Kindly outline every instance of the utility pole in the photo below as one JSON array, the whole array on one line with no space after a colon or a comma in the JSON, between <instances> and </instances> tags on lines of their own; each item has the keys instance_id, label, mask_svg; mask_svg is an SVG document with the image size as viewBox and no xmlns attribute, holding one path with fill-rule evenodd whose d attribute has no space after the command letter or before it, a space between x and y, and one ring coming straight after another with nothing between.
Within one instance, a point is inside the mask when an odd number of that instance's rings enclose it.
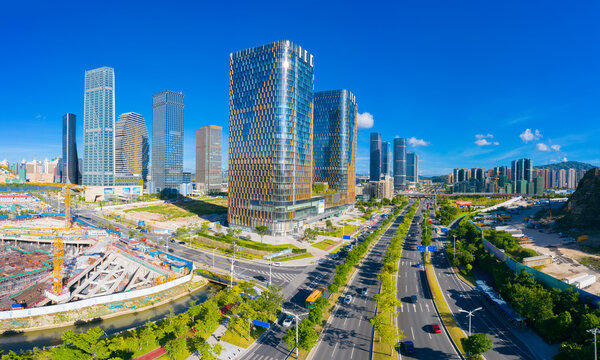
<instances>
[{"instance_id":1,"label":"utility pole","mask_svg":"<svg viewBox=\"0 0 600 360\"><path fill-rule=\"evenodd\" d=\"M308 315L308 313L296 314L293 313L284 309L282 309L282 313L283 312L294 317L295 318L296 336L296 360L298 360L299 356L298 341L298 324L300 320L298 319L302 316Z\"/></svg>"},{"instance_id":2,"label":"utility pole","mask_svg":"<svg viewBox=\"0 0 600 360\"><path fill-rule=\"evenodd\" d=\"M269 288L271 284L272 280L272 261L270 257L269 259L269 282L267 288Z\"/></svg>"},{"instance_id":3,"label":"utility pole","mask_svg":"<svg viewBox=\"0 0 600 360\"><path fill-rule=\"evenodd\" d=\"M469 338L471 335L471 319L474 315L475 312L481 310L482 308L482 306L471 311L467 311L467 310L460 309L460 312L465 312L469 318Z\"/></svg>"},{"instance_id":4,"label":"utility pole","mask_svg":"<svg viewBox=\"0 0 600 360\"><path fill-rule=\"evenodd\" d=\"M591 333L594 335L594 359L597 360L597 348L596 337L599 332L600 334L600 329L596 328L594 328L592 329L586 330L586 332Z\"/></svg>"},{"instance_id":5,"label":"utility pole","mask_svg":"<svg viewBox=\"0 0 600 360\"><path fill-rule=\"evenodd\" d=\"M233 247L234 251L231 263L230 281L230 288L234 287L233 286L234 267L235 255L236 244L234 243ZM213 258L214 260L214 257Z\"/></svg>"}]
</instances>

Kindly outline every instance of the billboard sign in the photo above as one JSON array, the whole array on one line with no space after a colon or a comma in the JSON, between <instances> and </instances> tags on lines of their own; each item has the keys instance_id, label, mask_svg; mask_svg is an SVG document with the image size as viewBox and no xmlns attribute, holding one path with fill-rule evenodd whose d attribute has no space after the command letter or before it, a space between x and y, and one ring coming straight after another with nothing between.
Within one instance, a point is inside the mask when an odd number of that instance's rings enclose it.
<instances>
[{"instance_id":1,"label":"billboard sign","mask_svg":"<svg viewBox=\"0 0 600 360\"><path fill-rule=\"evenodd\" d=\"M114 189L115 188L104 188L104 195L113 195L115 194Z\"/></svg>"},{"instance_id":2,"label":"billboard sign","mask_svg":"<svg viewBox=\"0 0 600 360\"><path fill-rule=\"evenodd\" d=\"M319 214L324 213L325 209L325 201L323 200L319 200L318 205L318 212Z\"/></svg>"},{"instance_id":3,"label":"billboard sign","mask_svg":"<svg viewBox=\"0 0 600 360\"><path fill-rule=\"evenodd\" d=\"M122 193L125 194L130 194L131 192L131 188L127 187L126 187L122 189Z\"/></svg>"},{"instance_id":4,"label":"billboard sign","mask_svg":"<svg viewBox=\"0 0 600 360\"><path fill-rule=\"evenodd\" d=\"M426 246L417 246L417 251L424 251L426 250Z\"/></svg>"},{"instance_id":5,"label":"billboard sign","mask_svg":"<svg viewBox=\"0 0 600 360\"><path fill-rule=\"evenodd\" d=\"M350 235L343 235L343 239L346 240L350 240L351 239Z\"/></svg>"},{"instance_id":6,"label":"billboard sign","mask_svg":"<svg viewBox=\"0 0 600 360\"><path fill-rule=\"evenodd\" d=\"M428 249L428 251L432 251L433 252L437 251L437 246L429 246Z\"/></svg>"},{"instance_id":7,"label":"billboard sign","mask_svg":"<svg viewBox=\"0 0 600 360\"><path fill-rule=\"evenodd\" d=\"M140 194L141 192L141 187L133 187L132 190L133 194Z\"/></svg>"}]
</instances>

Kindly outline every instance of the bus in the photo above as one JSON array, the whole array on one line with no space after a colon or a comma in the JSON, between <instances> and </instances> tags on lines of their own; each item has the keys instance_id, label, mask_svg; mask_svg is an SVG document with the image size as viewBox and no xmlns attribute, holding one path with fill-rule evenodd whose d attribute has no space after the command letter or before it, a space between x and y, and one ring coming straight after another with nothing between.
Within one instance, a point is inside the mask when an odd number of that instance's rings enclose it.
<instances>
[{"instance_id":1,"label":"bus","mask_svg":"<svg viewBox=\"0 0 600 360\"><path fill-rule=\"evenodd\" d=\"M318 287L307 297L306 302L306 308L308 309L312 309L316 306L314 306L315 301L319 299L323 294L325 292L325 288L321 286L319 287Z\"/></svg>"}]
</instances>

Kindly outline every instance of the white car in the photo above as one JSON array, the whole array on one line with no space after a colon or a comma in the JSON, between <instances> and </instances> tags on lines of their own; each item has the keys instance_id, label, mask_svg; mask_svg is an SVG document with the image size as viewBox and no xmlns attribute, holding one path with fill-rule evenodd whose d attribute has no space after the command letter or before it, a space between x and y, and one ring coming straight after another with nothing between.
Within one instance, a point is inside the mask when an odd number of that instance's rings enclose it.
<instances>
[{"instance_id":1,"label":"white car","mask_svg":"<svg viewBox=\"0 0 600 360\"><path fill-rule=\"evenodd\" d=\"M293 323L294 319L293 316L289 315L283 320L282 325L285 327L290 327Z\"/></svg>"},{"instance_id":2,"label":"white car","mask_svg":"<svg viewBox=\"0 0 600 360\"><path fill-rule=\"evenodd\" d=\"M272 266L280 267L281 266L281 262L274 262L273 261Z\"/></svg>"}]
</instances>

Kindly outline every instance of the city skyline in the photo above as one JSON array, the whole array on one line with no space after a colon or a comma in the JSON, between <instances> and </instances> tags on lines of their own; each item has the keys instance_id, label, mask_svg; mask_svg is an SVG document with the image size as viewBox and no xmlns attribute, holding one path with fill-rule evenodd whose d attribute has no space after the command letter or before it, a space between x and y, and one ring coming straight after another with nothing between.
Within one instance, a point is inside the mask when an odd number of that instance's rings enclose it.
<instances>
[{"instance_id":1,"label":"city skyline","mask_svg":"<svg viewBox=\"0 0 600 360\"><path fill-rule=\"evenodd\" d=\"M179 10L142 9L143 14L151 18L166 14L180 17L178 24L164 33L157 32L144 22L117 14L114 21L132 21L152 38L170 39L168 54L155 59L147 56L146 41L136 45L130 41L137 32L122 29L84 35L62 27L46 26L53 13L62 11L61 6L32 10L32 22L22 38L31 45L25 48L10 38L4 48L23 54L18 62L8 56L0 61L12 71L6 77L7 86L15 90L0 100L4 112L0 116L5 138L0 145L0 157L15 162L24 158L52 158L61 154L61 132L58 123L66 112L85 118L81 107L82 75L85 70L104 65L112 66L117 74L116 113L134 111L151 120L150 95L168 88L186 93L190 121L186 122L184 145L184 169L194 170L194 130L205 124L223 126L223 167L227 167L227 57L231 51L287 38L314 50L316 75L315 90L347 88L359 98L359 129L357 137L357 174L369 174L369 133L373 131L408 138L407 151L420 154L421 175L438 175L450 173L454 167L507 165L514 157L527 156L537 165L568 159L600 165L600 150L593 141L600 135L599 112L594 103L599 91L595 85L600 75L593 64L598 57L598 48L586 46L597 5L581 4L576 7L547 6L541 14L530 9L495 8L491 5L476 4L475 8L490 25L474 19L469 12L446 18L447 5L441 3L429 20L403 20L409 14L426 12L424 5L392 4L383 15L376 6L359 14L377 12L379 28L357 30L351 47L343 40L334 44L317 27L287 24L283 27L258 25L252 34L240 34L236 25L231 31L219 25L219 16L199 23ZM205 26L219 27L215 39L194 39L206 54L182 47L200 34ZM570 27L551 27L552 20L568 15L576 19ZM90 55L63 58L68 42ZM358 21L356 12L351 5L337 25ZM231 15L243 27L249 24L244 12L236 11ZM559 57L559 61L547 61L548 55L569 53L578 63ZM31 36L43 27L50 40L45 43ZM78 152L83 155L82 122L77 134ZM45 52L48 61L31 63L37 58L32 51ZM494 47L498 42L503 49L480 53L473 49ZM200 28L182 36L172 36L193 25ZM9 18L5 24L17 30L24 26ZM439 50L446 54L451 44L458 47L448 56L435 56ZM36 77L36 87L29 87L24 75ZM27 137L23 137L22 123L31 124ZM396 40L386 33L408 34ZM59 75L62 90L53 91ZM511 12L510 22L497 15ZM213 13L219 13L220 5L209 5ZM84 20L73 16L74 25L81 25ZM19 11L20 5L10 4L8 10ZM388 83L374 85L380 78L390 79ZM398 44L402 41L402 51L385 43ZM321 16L318 12L312 21L319 25ZM481 29L479 35L468 30L475 26ZM369 66L380 58L383 66ZM64 45L52 39L68 38ZM507 30L496 34L493 29L499 27ZM338 62L338 54L343 54L344 62ZM401 61L394 67L388 60ZM255 15L268 19L269 13ZM404 52L412 55L398 60ZM123 11L134 10L125 4ZM397 29L390 24L401 23Z\"/></svg>"}]
</instances>

